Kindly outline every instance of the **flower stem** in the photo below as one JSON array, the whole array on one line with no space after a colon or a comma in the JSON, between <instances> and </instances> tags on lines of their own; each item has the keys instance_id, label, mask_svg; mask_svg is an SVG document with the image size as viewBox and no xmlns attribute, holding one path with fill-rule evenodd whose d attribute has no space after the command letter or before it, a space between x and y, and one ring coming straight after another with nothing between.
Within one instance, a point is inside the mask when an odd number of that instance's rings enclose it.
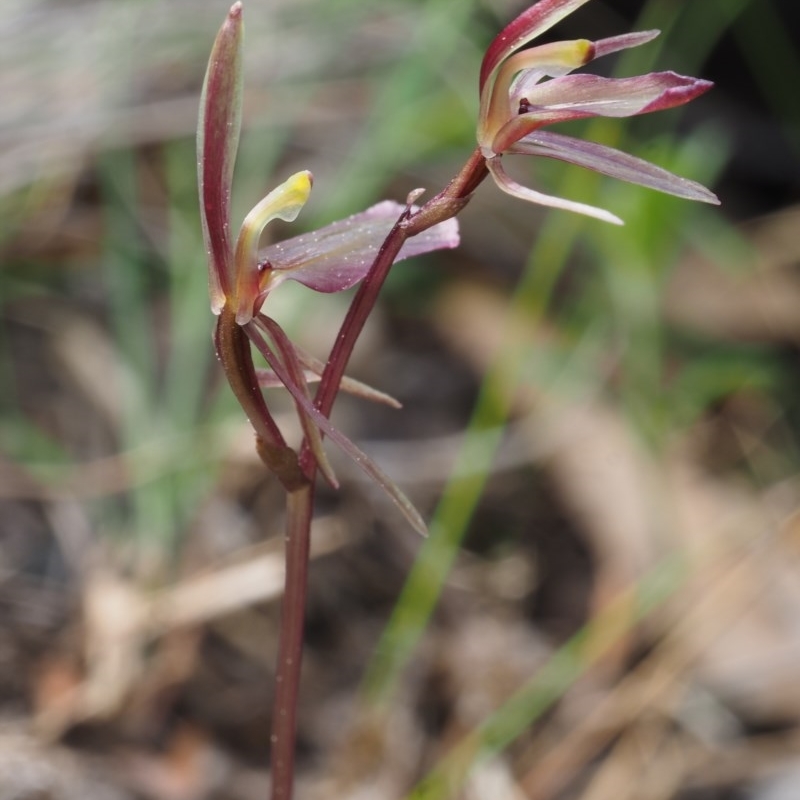
<instances>
[{"instance_id":1,"label":"flower stem","mask_svg":"<svg viewBox=\"0 0 800 800\"><path fill-rule=\"evenodd\" d=\"M275 693L271 739L271 800L291 800L293 789L297 706L302 658L305 612L307 596L310 532L313 508L314 481L287 494L287 511L285 553L286 571L284 596L282 601L280 637L275 682Z\"/></svg>"},{"instance_id":2,"label":"flower stem","mask_svg":"<svg viewBox=\"0 0 800 800\"><path fill-rule=\"evenodd\" d=\"M304 623L307 595L310 533L317 462L308 442L304 440L299 459L299 469L306 482L287 494L286 559L285 589L283 599L271 741L272 800L291 800L293 790L297 703L302 660ZM462 169L446 188L415 214L403 217L394 225L381 247L367 276L361 285L345 317L322 375L314 403L323 415L329 416L350 356L390 269L405 241L437 223L453 217L466 205L472 192L488 173L481 152L476 150Z\"/></svg>"},{"instance_id":3,"label":"flower stem","mask_svg":"<svg viewBox=\"0 0 800 800\"><path fill-rule=\"evenodd\" d=\"M398 221L392 229L380 249L366 278L362 283L345 317L322 375L314 403L326 417L330 414L342 378L356 342L375 304L379 292L393 263L408 235ZM300 464L305 468L306 462L310 457L310 450L304 446Z\"/></svg>"},{"instance_id":4,"label":"flower stem","mask_svg":"<svg viewBox=\"0 0 800 800\"><path fill-rule=\"evenodd\" d=\"M349 309L340 329L321 378L315 400L318 409L327 417L330 413L342 378L356 342L371 311L389 271L405 241L434 225L456 216L468 202L472 193L488 174L484 158L477 148L459 172L441 192L434 197L417 212L399 220L392 228L380 249L367 276L361 285ZM312 456L308 447L304 445L300 460L301 466L306 474Z\"/></svg>"}]
</instances>

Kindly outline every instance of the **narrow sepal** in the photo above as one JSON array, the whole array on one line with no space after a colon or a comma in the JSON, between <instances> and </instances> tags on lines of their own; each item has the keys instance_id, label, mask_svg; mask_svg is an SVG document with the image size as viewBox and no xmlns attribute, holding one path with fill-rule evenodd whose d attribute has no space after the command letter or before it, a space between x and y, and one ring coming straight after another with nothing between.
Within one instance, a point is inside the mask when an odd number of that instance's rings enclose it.
<instances>
[{"instance_id":1,"label":"narrow sepal","mask_svg":"<svg viewBox=\"0 0 800 800\"><path fill-rule=\"evenodd\" d=\"M219 314L233 285L232 247L229 228L231 184L241 125L242 83L242 52L243 28L241 3L237 2L232 7L214 42L202 90L197 139L198 178L202 229L208 258L209 289L212 311Z\"/></svg>"},{"instance_id":2,"label":"narrow sepal","mask_svg":"<svg viewBox=\"0 0 800 800\"><path fill-rule=\"evenodd\" d=\"M348 393L365 399L384 404L396 409L402 408L402 404L391 396L366 384L351 378L344 376L340 383L340 389ZM293 343L297 359L305 369L306 381L310 383L318 381L321 377L326 367L325 363L318 359L298 345ZM257 369L260 385L264 388L282 385L277 377L272 373Z\"/></svg>"},{"instance_id":3,"label":"narrow sepal","mask_svg":"<svg viewBox=\"0 0 800 800\"><path fill-rule=\"evenodd\" d=\"M686 199L719 205L719 200L714 193L698 183L676 175L651 163L610 147L547 131L537 131L521 140L511 147L510 153L548 157L568 162L614 178Z\"/></svg>"},{"instance_id":4,"label":"narrow sepal","mask_svg":"<svg viewBox=\"0 0 800 800\"><path fill-rule=\"evenodd\" d=\"M362 382L344 376L340 382L340 389L351 394L398 409L402 407L401 403L393 397ZM298 359L302 365L316 375L321 377L327 365L306 351L295 345Z\"/></svg>"},{"instance_id":5,"label":"narrow sepal","mask_svg":"<svg viewBox=\"0 0 800 800\"><path fill-rule=\"evenodd\" d=\"M344 376L341 381L339 388L346 393L374 402L380 403L396 409L402 408L402 404L395 398L360 381ZM263 388L282 388L283 384L275 373L271 369L263 368L255 368L259 385ZM310 384L319 382L322 374L322 369L312 369L306 366L298 352L298 357L305 367L304 372L306 383Z\"/></svg>"}]
</instances>

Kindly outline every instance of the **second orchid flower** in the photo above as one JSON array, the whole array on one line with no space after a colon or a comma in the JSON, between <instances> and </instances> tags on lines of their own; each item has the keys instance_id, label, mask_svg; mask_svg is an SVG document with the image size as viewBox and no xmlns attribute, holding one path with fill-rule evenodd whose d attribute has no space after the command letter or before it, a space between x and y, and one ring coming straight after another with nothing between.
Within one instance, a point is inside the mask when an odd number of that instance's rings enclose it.
<instances>
[{"instance_id":1,"label":"second orchid flower","mask_svg":"<svg viewBox=\"0 0 800 800\"><path fill-rule=\"evenodd\" d=\"M509 194L531 202L580 213L620 225L622 220L606 210L542 193L513 181L502 164L503 155L532 155L559 159L612 177L691 200L717 204L718 198L705 187L616 149L541 129L555 123L590 117L626 117L679 106L696 98L713 86L710 82L669 72L660 72L628 78L615 79L586 74L569 74L604 55L645 44L660 34L655 30L621 35L592 42L584 39L556 42L520 50L589 0L541 0L514 19L492 42L483 60L480 75L480 114L477 139L489 170L498 186Z\"/></svg>"}]
</instances>

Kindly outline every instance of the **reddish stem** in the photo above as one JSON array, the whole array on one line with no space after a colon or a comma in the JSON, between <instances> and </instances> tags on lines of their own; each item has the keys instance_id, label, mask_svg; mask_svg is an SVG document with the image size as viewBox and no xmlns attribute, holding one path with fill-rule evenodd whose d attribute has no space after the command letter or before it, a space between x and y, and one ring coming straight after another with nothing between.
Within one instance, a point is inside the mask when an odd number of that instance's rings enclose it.
<instances>
[{"instance_id":1,"label":"reddish stem","mask_svg":"<svg viewBox=\"0 0 800 800\"><path fill-rule=\"evenodd\" d=\"M300 451L299 469L306 482L287 494L286 561L285 586L281 612L281 623L271 741L272 800L291 800L293 789L297 706L302 660L313 498L317 463L305 440ZM361 285L345 317L323 373L315 402L322 414L329 416L352 351L391 267L407 238L456 215L468 201L470 195L487 174L484 159L477 149L459 173L443 191L412 216L398 220L381 247L368 275Z\"/></svg>"},{"instance_id":2,"label":"reddish stem","mask_svg":"<svg viewBox=\"0 0 800 800\"><path fill-rule=\"evenodd\" d=\"M308 578L311 521L313 512L314 481L300 489L287 494L287 513L285 555L286 570L285 589L281 609L281 624L276 672L271 741L271 800L290 800L292 796L294 775L297 704L301 671Z\"/></svg>"},{"instance_id":3,"label":"reddish stem","mask_svg":"<svg viewBox=\"0 0 800 800\"><path fill-rule=\"evenodd\" d=\"M269 469L277 476L289 493L299 488L310 481L301 471L296 453L285 442L267 407L260 389L252 358L249 339L235 320L235 312L226 304L218 318L214 337L216 350L230 386L256 433L256 448L259 455Z\"/></svg>"},{"instance_id":4,"label":"reddish stem","mask_svg":"<svg viewBox=\"0 0 800 800\"><path fill-rule=\"evenodd\" d=\"M348 362L356 342L371 311L374 306L381 288L404 242L434 225L456 216L468 202L472 193L488 174L483 155L477 148L459 172L450 182L447 187L407 219L400 219L388 234L367 276L360 286L341 326L318 387L315 403L322 413L329 416ZM300 455L301 466L306 474L313 457L305 442Z\"/></svg>"}]
</instances>

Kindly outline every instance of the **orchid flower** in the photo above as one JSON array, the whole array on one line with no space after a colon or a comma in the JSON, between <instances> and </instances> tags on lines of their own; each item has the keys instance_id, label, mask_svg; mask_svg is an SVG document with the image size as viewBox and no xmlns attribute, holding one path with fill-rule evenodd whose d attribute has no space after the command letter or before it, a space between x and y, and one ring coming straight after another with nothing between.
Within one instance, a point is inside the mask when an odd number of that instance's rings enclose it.
<instances>
[{"instance_id":1,"label":"orchid flower","mask_svg":"<svg viewBox=\"0 0 800 800\"><path fill-rule=\"evenodd\" d=\"M234 3L214 43L203 87L198 134L198 176L203 234L208 257L209 290L212 310L219 317L215 337L217 351L232 387L256 431L259 454L289 489L304 481L296 452L289 448L267 407L260 388L283 385L293 397L308 444L324 476L335 486L336 480L322 448L322 434L327 435L384 489L419 530L425 525L402 493L367 456L331 425L312 400L307 382L320 376L325 366L294 346L277 323L261 312L270 292L285 280L294 280L322 293L344 291L365 278L388 234L398 222L414 213L412 208L388 201L315 231L261 249L260 241L263 230L271 220L294 221L309 198L313 182L310 171L297 172L265 196L246 216L234 245L231 237L230 204L232 178L241 125L243 24L241 2ZM447 220L406 241L396 260L459 244L456 220ZM376 400L395 403L390 397L344 378L339 387ZM257 370L252 363L251 342L266 360L269 368Z\"/></svg>"},{"instance_id":2,"label":"orchid flower","mask_svg":"<svg viewBox=\"0 0 800 800\"><path fill-rule=\"evenodd\" d=\"M716 196L701 185L615 149L541 129L555 123L590 117L626 117L676 107L692 100L711 88L711 82L666 71L627 78L615 79L586 74L569 74L596 58L647 43L660 33L655 30L621 35L592 42L584 39L556 42L519 50L589 0L540 0L517 17L493 40L483 59L480 75L480 112L477 139L487 167L500 189L514 196L543 205L569 210L621 225L621 220L603 209L547 195L515 182L504 169L501 158L506 154L535 155L558 159L625 181L687 199L718 204Z\"/></svg>"}]
</instances>

